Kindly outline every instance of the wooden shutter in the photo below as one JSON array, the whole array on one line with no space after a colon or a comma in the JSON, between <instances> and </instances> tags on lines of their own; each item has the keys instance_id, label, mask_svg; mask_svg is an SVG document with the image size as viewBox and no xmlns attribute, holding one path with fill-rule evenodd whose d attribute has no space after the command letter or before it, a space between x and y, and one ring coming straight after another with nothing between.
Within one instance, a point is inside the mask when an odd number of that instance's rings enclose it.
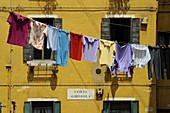
<instances>
[{"instance_id":1,"label":"wooden shutter","mask_svg":"<svg viewBox=\"0 0 170 113\"><path fill-rule=\"evenodd\" d=\"M24 113L32 113L32 107L31 102L24 102Z\"/></svg>"},{"instance_id":2,"label":"wooden shutter","mask_svg":"<svg viewBox=\"0 0 170 113\"><path fill-rule=\"evenodd\" d=\"M34 50L33 46L31 46L27 41L27 45L23 48L23 58L24 62L26 62L34 59Z\"/></svg>"},{"instance_id":3,"label":"wooden shutter","mask_svg":"<svg viewBox=\"0 0 170 113\"><path fill-rule=\"evenodd\" d=\"M53 113L61 113L61 102L59 101L55 101L53 104Z\"/></svg>"},{"instance_id":4,"label":"wooden shutter","mask_svg":"<svg viewBox=\"0 0 170 113\"><path fill-rule=\"evenodd\" d=\"M103 104L103 113L110 113L110 102L108 101L104 101Z\"/></svg>"},{"instance_id":5,"label":"wooden shutter","mask_svg":"<svg viewBox=\"0 0 170 113\"><path fill-rule=\"evenodd\" d=\"M108 18L102 18L101 29L101 38L107 40L111 40L110 27L110 19Z\"/></svg>"},{"instance_id":6,"label":"wooden shutter","mask_svg":"<svg viewBox=\"0 0 170 113\"><path fill-rule=\"evenodd\" d=\"M130 113L139 113L138 101L132 101L131 104L131 110L132 112Z\"/></svg>"},{"instance_id":7,"label":"wooden shutter","mask_svg":"<svg viewBox=\"0 0 170 113\"><path fill-rule=\"evenodd\" d=\"M53 26L58 28L62 29L62 18L54 18L53 21Z\"/></svg>"},{"instance_id":8,"label":"wooden shutter","mask_svg":"<svg viewBox=\"0 0 170 113\"><path fill-rule=\"evenodd\" d=\"M62 18L54 18L53 21L53 26L58 28L62 29ZM56 51L52 51L51 54L51 58L49 59L53 60L56 60Z\"/></svg>"},{"instance_id":9,"label":"wooden shutter","mask_svg":"<svg viewBox=\"0 0 170 113\"><path fill-rule=\"evenodd\" d=\"M131 28L130 32L131 30L130 35L130 43L132 43L139 44L140 42L140 19L138 18L132 18L131 21Z\"/></svg>"}]
</instances>

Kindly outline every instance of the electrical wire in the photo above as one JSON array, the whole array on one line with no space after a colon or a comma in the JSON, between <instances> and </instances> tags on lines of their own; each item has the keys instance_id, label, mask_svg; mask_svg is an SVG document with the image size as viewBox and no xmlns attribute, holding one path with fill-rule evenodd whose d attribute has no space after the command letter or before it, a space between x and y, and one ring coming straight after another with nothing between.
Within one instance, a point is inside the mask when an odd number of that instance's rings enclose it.
<instances>
[{"instance_id":1,"label":"electrical wire","mask_svg":"<svg viewBox=\"0 0 170 113\"><path fill-rule=\"evenodd\" d=\"M78 0L79 4L85 9L85 13L86 15L89 19L97 34L100 35L99 29L98 28L95 22L91 16L86 12L87 9L85 5L82 0Z\"/></svg>"},{"instance_id":2,"label":"electrical wire","mask_svg":"<svg viewBox=\"0 0 170 113\"><path fill-rule=\"evenodd\" d=\"M13 84L10 86L15 87L20 87L24 86L35 87L46 87L53 86L68 87L68 86L71 87L79 86L88 87L86 88L91 87L99 86L99 85L104 87L113 86L118 86L122 87L120 86L125 87L123 86L129 87L133 87L131 86L136 87L151 87L156 85L154 84L131 84L127 83L127 84L122 83L118 84L110 83L112 84L86 84L82 83L84 84L58 84L54 85L48 84ZM9 84L0 84L1 87L8 87L11 85ZM170 88L170 86L159 86L161 87L165 87L168 88L166 87ZM82 80L82 77L81 78Z\"/></svg>"}]
</instances>

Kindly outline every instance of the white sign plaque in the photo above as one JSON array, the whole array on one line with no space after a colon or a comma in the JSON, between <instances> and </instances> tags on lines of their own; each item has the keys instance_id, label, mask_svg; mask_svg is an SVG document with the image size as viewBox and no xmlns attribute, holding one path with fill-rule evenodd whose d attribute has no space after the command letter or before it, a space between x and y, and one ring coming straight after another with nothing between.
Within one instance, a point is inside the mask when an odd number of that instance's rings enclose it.
<instances>
[{"instance_id":1,"label":"white sign plaque","mask_svg":"<svg viewBox=\"0 0 170 113\"><path fill-rule=\"evenodd\" d=\"M84 100L95 99L95 90L93 89L67 89L67 99L72 100Z\"/></svg>"}]
</instances>

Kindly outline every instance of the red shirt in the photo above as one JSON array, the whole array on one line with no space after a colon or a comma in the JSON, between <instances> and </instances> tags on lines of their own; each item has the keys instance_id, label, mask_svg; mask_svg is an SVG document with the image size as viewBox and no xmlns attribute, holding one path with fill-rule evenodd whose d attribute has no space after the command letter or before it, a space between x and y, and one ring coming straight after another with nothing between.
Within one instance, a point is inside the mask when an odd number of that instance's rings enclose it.
<instances>
[{"instance_id":1,"label":"red shirt","mask_svg":"<svg viewBox=\"0 0 170 113\"><path fill-rule=\"evenodd\" d=\"M82 35L81 34L77 34L72 32L70 32L70 58L77 60L81 60L82 56Z\"/></svg>"},{"instance_id":2,"label":"red shirt","mask_svg":"<svg viewBox=\"0 0 170 113\"><path fill-rule=\"evenodd\" d=\"M27 18L21 15L10 12L10 16L9 14L7 21L10 25L8 37L7 43L16 45L21 46L26 46L26 44L28 36L28 30L30 26L30 20Z\"/></svg>"}]
</instances>

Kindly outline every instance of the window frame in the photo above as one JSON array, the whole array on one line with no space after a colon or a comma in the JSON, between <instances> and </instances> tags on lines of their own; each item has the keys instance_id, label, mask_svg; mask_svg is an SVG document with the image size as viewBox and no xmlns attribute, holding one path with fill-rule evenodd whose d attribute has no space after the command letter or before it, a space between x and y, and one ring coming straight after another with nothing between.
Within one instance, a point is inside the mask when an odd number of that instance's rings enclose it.
<instances>
[{"instance_id":1,"label":"window frame","mask_svg":"<svg viewBox=\"0 0 170 113\"><path fill-rule=\"evenodd\" d=\"M131 19L130 24L130 33L129 31L130 37L129 35L130 39L129 38L130 42L128 43L132 43L139 44L140 42L140 29L141 25L140 18L136 18L135 15L113 15L108 14L105 18L102 18L101 27L101 38L107 40L113 41L111 36L111 21L110 23L111 18L126 18L124 19L129 18Z\"/></svg>"},{"instance_id":2,"label":"window frame","mask_svg":"<svg viewBox=\"0 0 170 113\"><path fill-rule=\"evenodd\" d=\"M130 106L128 110L131 112L129 113L139 113L139 101L135 100L116 100L112 101L110 100L106 100L108 101L103 101L103 108L102 113L111 113L111 104L114 103L114 105L117 101L117 103L120 102L125 102L131 104L128 106Z\"/></svg>"},{"instance_id":3,"label":"window frame","mask_svg":"<svg viewBox=\"0 0 170 113\"><path fill-rule=\"evenodd\" d=\"M49 59L45 59L43 58L44 54L44 50L42 50L42 58L40 59L34 59L34 48L30 45L28 43L28 41L26 47L23 48L23 62L28 64L29 65L35 66L43 64L43 66L45 62L45 65L51 65L55 64L55 60L54 56L55 52L53 51L51 51L51 55L53 56ZM62 18L58 18L58 16L56 15L42 15L32 14L27 16L29 17L27 18L41 18L39 19L44 18L54 19L53 22L53 26L58 26L58 24L61 29L62 27Z\"/></svg>"},{"instance_id":4,"label":"window frame","mask_svg":"<svg viewBox=\"0 0 170 113\"><path fill-rule=\"evenodd\" d=\"M39 100L25 101L24 104L24 113L32 113L33 112L33 108L32 104L35 102L52 102L52 107L51 105L52 109L52 113L61 113L61 101L56 101L56 99L52 100L48 100L44 101L43 99L41 100L37 99Z\"/></svg>"}]
</instances>

